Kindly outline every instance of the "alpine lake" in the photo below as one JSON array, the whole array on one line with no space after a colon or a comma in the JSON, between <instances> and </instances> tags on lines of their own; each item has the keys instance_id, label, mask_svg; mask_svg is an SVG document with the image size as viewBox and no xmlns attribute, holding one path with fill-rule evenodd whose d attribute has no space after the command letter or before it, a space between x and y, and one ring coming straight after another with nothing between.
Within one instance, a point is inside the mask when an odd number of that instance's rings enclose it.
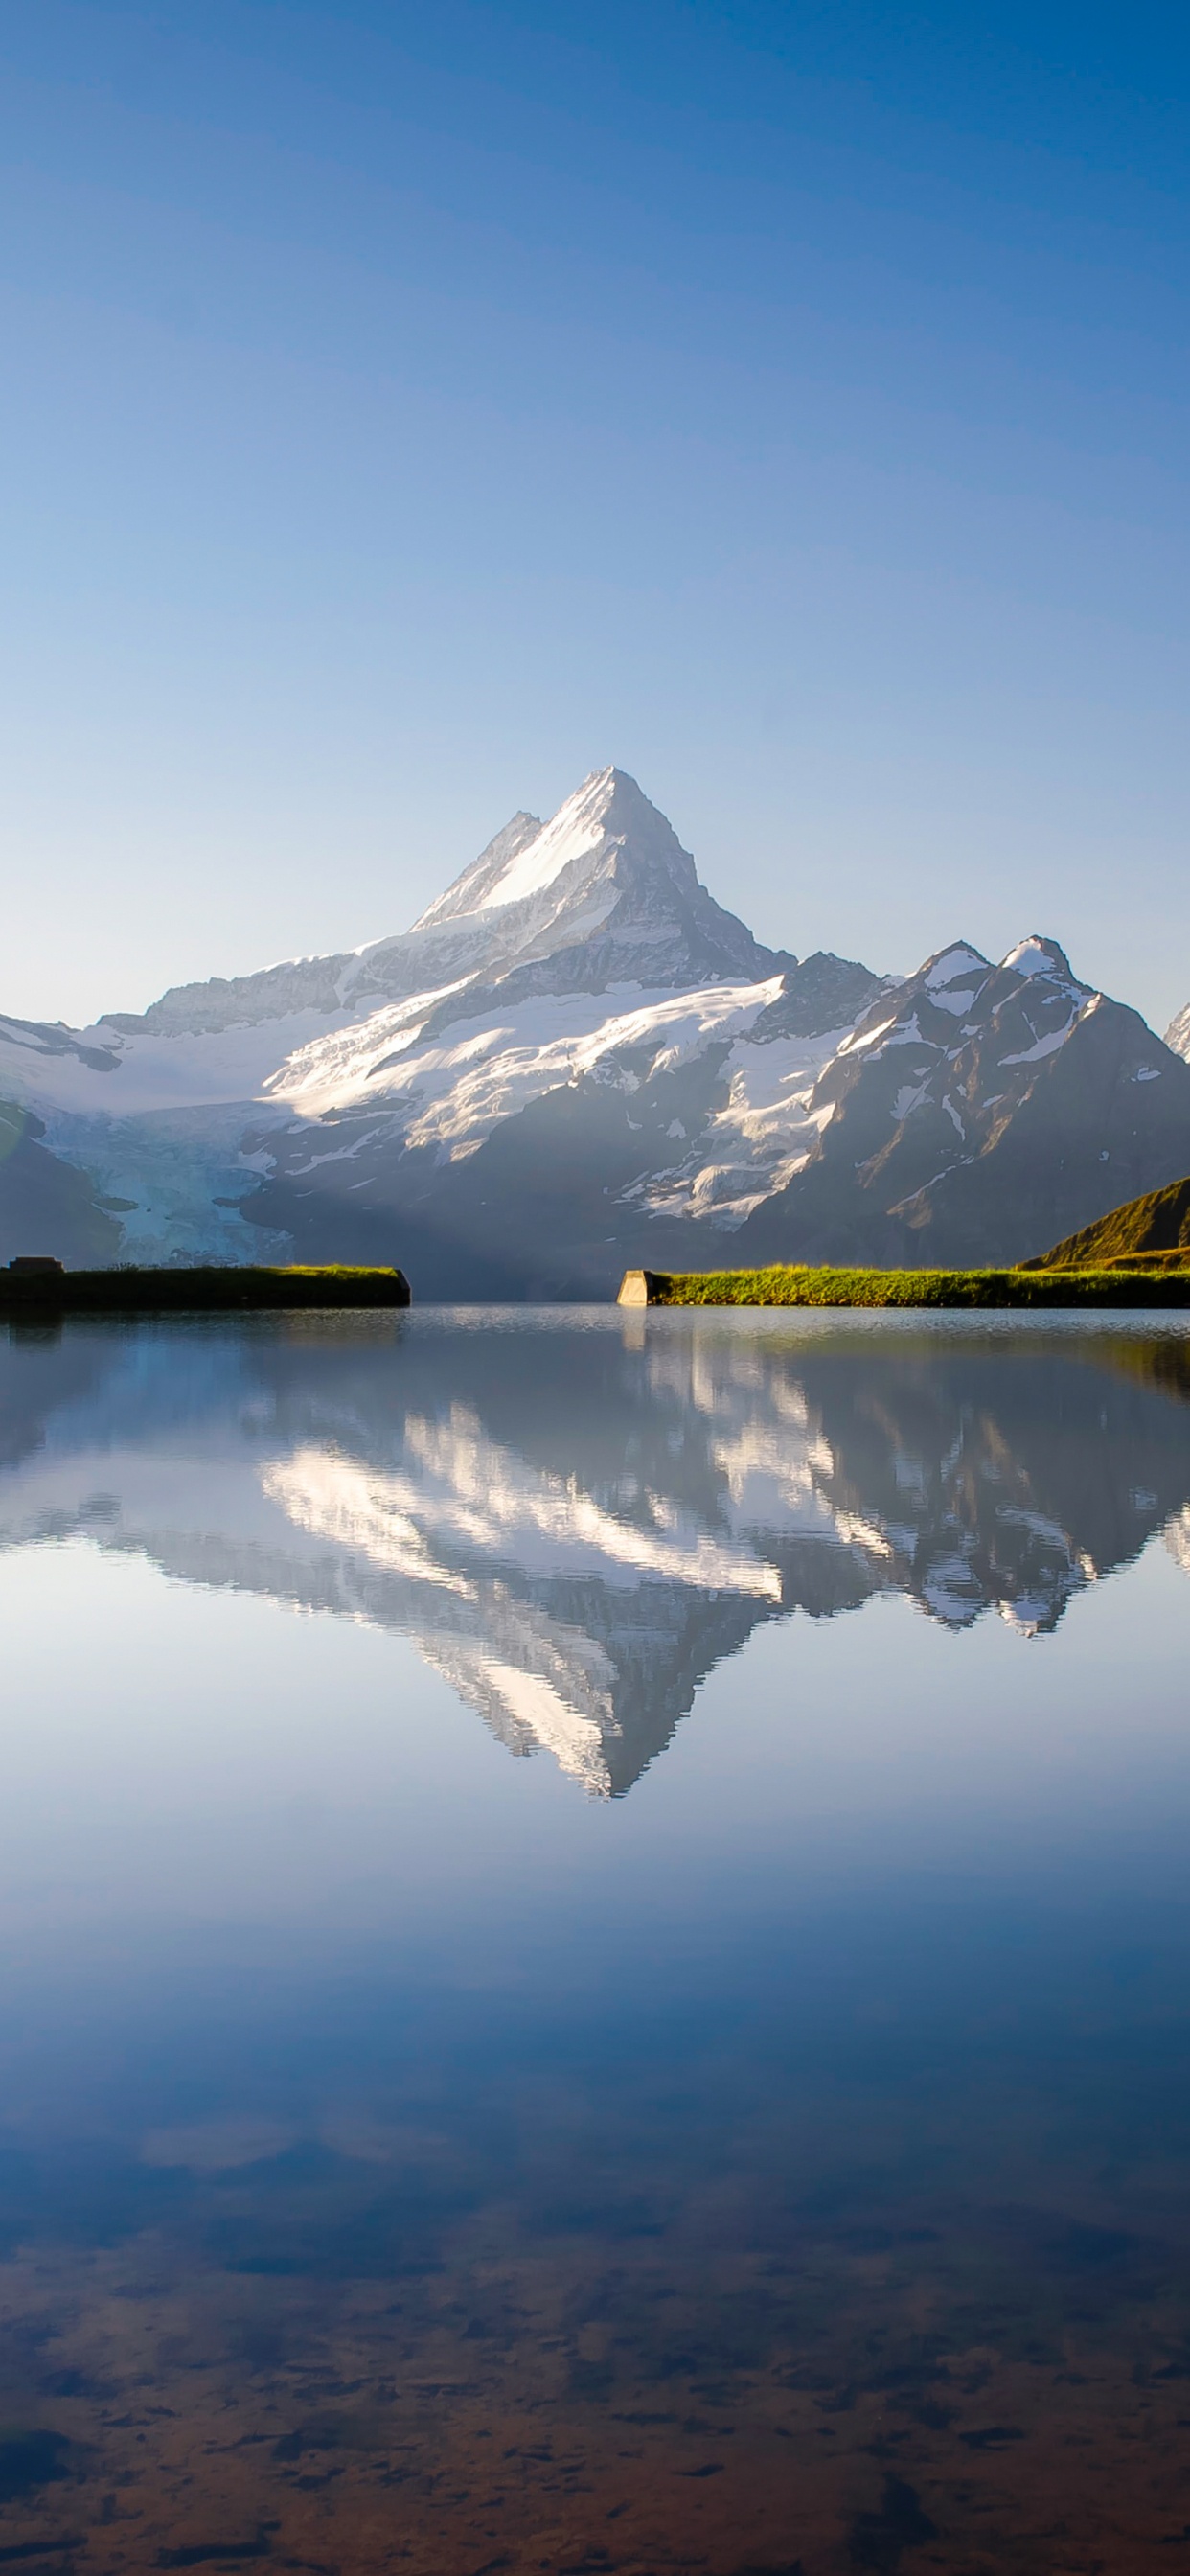
<instances>
[{"instance_id":1,"label":"alpine lake","mask_svg":"<svg viewBox=\"0 0 1190 2576\"><path fill-rule=\"evenodd\" d=\"M0 1600L4 1717L0 1893L0 2565L43 2576L264 2567L340 2576L853 2576L853 2571L1171 2571L1190 2558L1190 1317L430 1308L0 1327Z\"/></svg>"}]
</instances>

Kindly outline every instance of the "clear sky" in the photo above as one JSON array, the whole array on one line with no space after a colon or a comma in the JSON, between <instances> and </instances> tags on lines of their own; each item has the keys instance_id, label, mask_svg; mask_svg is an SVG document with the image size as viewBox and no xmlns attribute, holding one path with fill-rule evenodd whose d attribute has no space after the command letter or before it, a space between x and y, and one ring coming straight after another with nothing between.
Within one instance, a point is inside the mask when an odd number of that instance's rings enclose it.
<instances>
[{"instance_id":1,"label":"clear sky","mask_svg":"<svg viewBox=\"0 0 1190 2576\"><path fill-rule=\"evenodd\" d=\"M783 0L140 0L0 0L0 545L0 1009L72 1020L145 1003L168 982L348 945L403 927L520 804L547 815L587 770L615 760L666 810L712 890L770 941L905 969L957 934L998 955L1031 928L1061 937L1078 970L1163 1023L1190 995L1188 659L1190 420L1190 19L1183 0L1056 6L1045 0Z\"/></svg>"}]
</instances>

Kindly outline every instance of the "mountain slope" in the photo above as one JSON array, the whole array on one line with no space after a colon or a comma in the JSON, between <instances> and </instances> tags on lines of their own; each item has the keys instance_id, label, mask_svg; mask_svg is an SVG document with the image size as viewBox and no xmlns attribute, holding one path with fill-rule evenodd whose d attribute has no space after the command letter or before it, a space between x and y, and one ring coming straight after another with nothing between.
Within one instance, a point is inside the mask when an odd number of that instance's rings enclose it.
<instances>
[{"instance_id":1,"label":"mountain slope","mask_svg":"<svg viewBox=\"0 0 1190 2576\"><path fill-rule=\"evenodd\" d=\"M101 1202L85 1174L44 1148L42 1122L20 1104L0 1099L0 1258L11 1259L18 1250L49 1250L73 1267L103 1267L117 1259L122 1234L116 1211Z\"/></svg>"},{"instance_id":2,"label":"mountain slope","mask_svg":"<svg viewBox=\"0 0 1190 2576\"><path fill-rule=\"evenodd\" d=\"M1190 1259L1190 1176L1166 1187L1129 1201L1052 1247L1045 1257L1046 1266L1109 1264L1142 1256L1184 1253Z\"/></svg>"},{"instance_id":3,"label":"mountain slope","mask_svg":"<svg viewBox=\"0 0 1190 2576\"><path fill-rule=\"evenodd\" d=\"M820 1139L801 1173L756 1212L737 1241L740 1260L796 1258L953 1265L1019 1258L1045 1249L1056 1228L1086 1225L1121 1195L1163 1185L1184 1164L1190 1144L1190 1070L1132 1011L1077 981L1057 943L1033 937L995 966L966 942L940 952L864 1018L828 1066L808 1106L821 1121Z\"/></svg>"}]
</instances>

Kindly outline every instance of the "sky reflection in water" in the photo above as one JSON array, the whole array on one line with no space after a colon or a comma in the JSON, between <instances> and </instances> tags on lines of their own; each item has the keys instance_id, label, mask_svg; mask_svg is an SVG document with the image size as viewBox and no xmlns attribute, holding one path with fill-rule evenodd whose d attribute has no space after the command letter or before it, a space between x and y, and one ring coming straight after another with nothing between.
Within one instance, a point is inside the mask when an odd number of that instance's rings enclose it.
<instances>
[{"instance_id":1,"label":"sky reflection in water","mask_svg":"<svg viewBox=\"0 0 1190 2576\"><path fill-rule=\"evenodd\" d=\"M1190 2359L1186 1645L1190 1628L1190 1367L1181 1333L1089 1324L559 1313L77 1330L0 1346L0 1608L5 1646L0 2145L0 2545L47 2569L227 2565L624 2570L1170 2567L1190 2526Z\"/></svg>"}]
</instances>

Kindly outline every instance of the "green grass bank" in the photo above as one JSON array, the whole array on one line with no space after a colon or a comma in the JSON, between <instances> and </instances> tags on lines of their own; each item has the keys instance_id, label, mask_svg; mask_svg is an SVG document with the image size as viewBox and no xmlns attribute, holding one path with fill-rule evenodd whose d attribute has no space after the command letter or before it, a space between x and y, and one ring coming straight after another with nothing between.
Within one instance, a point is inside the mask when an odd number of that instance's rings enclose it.
<instances>
[{"instance_id":1,"label":"green grass bank","mask_svg":"<svg viewBox=\"0 0 1190 2576\"><path fill-rule=\"evenodd\" d=\"M776 1265L761 1269L675 1274L627 1271L617 1301L624 1306L711 1306L941 1308L1190 1307L1190 1264L1172 1267L1163 1262L1115 1268L936 1270L889 1270L801 1265Z\"/></svg>"},{"instance_id":2,"label":"green grass bank","mask_svg":"<svg viewBox=\"0 0 1190 2576\"><path fill-rule=\"evenodd\" d=\"M229 1312L307 1309L409 1307L410 1285L400 1269L350 1266L216 1267L117 1268L69 1271L64 1268L16 1265L0 1271L0 1316L44 1318L70 1314L139 1314Z\"/></svg>"}]
</instances>

